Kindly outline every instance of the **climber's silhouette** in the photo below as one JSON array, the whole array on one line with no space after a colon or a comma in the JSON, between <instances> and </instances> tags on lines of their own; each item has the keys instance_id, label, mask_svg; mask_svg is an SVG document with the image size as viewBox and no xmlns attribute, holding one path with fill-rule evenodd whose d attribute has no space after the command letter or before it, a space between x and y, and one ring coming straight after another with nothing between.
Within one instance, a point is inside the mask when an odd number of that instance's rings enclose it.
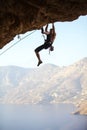
<instances>
[{"instance_id":1,"label":"climber's silhouette","mask_svg":"<svg viewBox=\"0 0 87 130\"><path fill-rule=\"evenodd\" d=\"M52 23L52 27L49 32L48 30L47 32L48 26L48 24L46 25L45 30L45 32L43 28L41 28L41 32L42 34L46 34L47 38L46 37L45 43L35 49L35 53L38 59L38 63L37 66L39 66L42 62L41 58L40 60L40 56L39 52L43 49L48 49L48 47L51 52L52 50L53 52L54 48L52 45L54 41L56 35L55 30L54 23Z\"/></svg>"}]
</instances>

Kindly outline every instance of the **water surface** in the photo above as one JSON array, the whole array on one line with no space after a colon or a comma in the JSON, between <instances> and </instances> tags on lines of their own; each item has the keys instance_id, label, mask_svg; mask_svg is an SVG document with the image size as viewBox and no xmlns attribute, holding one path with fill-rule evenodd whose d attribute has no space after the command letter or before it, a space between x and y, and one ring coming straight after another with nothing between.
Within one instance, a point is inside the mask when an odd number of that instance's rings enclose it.
<instances>
[{"instance_id":1,"label":"water surface","mask_svg":"<svg viewBox=\"0 0 87 130\"><path fill-rule=\"evenodd\" d=\"M0 105L0 130L87 130L87 116L76 115L70 114L76 109L73 105L69 104L61 104L57 105Z\"/></svg>"}]
</instances>

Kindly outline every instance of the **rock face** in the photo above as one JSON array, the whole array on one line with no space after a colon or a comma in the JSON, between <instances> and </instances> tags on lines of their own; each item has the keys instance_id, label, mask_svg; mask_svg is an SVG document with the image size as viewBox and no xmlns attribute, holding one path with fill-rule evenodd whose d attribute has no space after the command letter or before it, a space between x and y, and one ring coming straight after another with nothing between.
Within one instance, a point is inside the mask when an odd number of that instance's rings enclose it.
<instances>
[{"instance_id":1,"label":"rock face","mask_svg":"<svg viewBox=\"0 0 87 130\"><path fill-rule=\"evenodd\" d=\"M78 109L80 110L76 110L78 111L74 113L76 114L87 115L87 100L85 101L84 101L80 104Z\"/></svg>"},{"instance_id":2,"label":"rock face","mask_svg":"<svg viewBox=\"0 0 87 130\"><path fill-rule=\"evenodd\" d=\"M87 0L0 0L0 48L1 48L11 41L16 35L25 33L25 32L37 29L39 29L43 26L48 23L60 21L62 22L67 21L72 21L76 19L80 16L83 15L87 15Z\"/></svg>"}]
</instances>

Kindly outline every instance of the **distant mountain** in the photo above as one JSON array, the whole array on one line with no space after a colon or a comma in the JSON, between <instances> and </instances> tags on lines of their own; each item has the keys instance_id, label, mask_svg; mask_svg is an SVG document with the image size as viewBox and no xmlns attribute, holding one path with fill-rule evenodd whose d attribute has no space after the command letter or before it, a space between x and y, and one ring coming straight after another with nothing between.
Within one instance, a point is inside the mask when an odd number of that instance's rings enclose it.
<instances>
[{"instance_id":1,"label":"distant mountain","mask_svg":"<svg viewBox=\"0 0 87 130\"><path fill-rule=\"evenodd\" d=\"M0 102L3 103L29 104L46 103L57 103L61 102L68 103L73 103L78 105L82 102L87 100L87 58L85 58L67 67L61 67L50 64L42 65L44 66L33 69L23 68L15 66L12 66L0 67Z\"/></svg>"}]
</instances>

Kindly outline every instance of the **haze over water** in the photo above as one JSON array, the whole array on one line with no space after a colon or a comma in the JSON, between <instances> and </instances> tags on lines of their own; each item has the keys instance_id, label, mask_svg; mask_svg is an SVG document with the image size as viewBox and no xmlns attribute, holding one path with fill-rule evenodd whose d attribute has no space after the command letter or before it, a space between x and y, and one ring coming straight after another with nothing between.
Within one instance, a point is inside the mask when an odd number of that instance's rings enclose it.
<instances>
[{"instance_id":1,"label":"haze over water","mask_svg":"<svg viewBox=\"0 0 87 130\"><path fill-rule=\"evenodd\" d=\"M69 104L45 105L2 105L4 104L0 105L0 130L87 130L87 116L77 115L70 114L72 113L72 112L76 110L76 109L73 105Z\"/></svg>"}]
</instances>

